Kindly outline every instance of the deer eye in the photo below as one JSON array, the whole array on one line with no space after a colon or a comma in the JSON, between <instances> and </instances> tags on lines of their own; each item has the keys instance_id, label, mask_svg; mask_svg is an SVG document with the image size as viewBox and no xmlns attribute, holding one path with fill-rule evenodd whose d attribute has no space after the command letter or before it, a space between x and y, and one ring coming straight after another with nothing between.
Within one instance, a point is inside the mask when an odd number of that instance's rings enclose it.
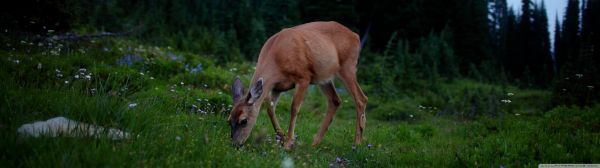
<instances>
[{"instance_id":1,"label":"deer eye","mask_svg":"<svg viewBox=\"0 0 600 168\"><path fill-rule=\"evenodd\" d=\"M244 119L240 121L240 125L245 126L247 123L247 119Z\"/></svg>"}]
</instances>

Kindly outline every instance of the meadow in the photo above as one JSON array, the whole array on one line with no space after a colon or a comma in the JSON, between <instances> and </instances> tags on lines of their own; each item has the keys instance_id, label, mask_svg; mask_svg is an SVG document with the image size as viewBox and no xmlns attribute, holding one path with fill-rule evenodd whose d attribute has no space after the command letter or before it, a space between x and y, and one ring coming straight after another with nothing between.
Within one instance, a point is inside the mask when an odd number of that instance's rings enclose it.
<instances>
[{"instance_id":1,"label":"meadow","mask_svg":"<svg viewBox=\"0 0 600 168\"><path fill-rule=\"evenodd\" d=\"M508 84L494 84L466 78L443 80L433 86L423 79L413 86L422 89L405 89L392 96L380 96L381 85L359 81L369 97L366 127L363 145L353 146L355 119L354 103L340 81L335 82L343 102L329 130L321 144L316 147L309 146L326 109L325 97L312 85L300 110L296 128L297 144L291 152L284 150L276 138L264 106L251 136L244 146L237 148L231 145L230 129L226 121L231 105L230 87L234 78L239 75L247 86L254 69L254 63L245 61L219 63L210 56L182 51L166 46L151 46L129 38L107 38L68 42L55 41L41 42L24 40L14 43L7 43L0 51L0 97L0 167L287 167L291 165L295 167L534 167L541 163L599 163L600 157L600 104L587 107L550 105L550 91L538 89L526 89ZM16 129L23 124L52 118L58 116L106 127L118 128L132 134L128 139L114 140L104 137L29 137L18 134ZM284 93L277 109L278 117L283 127L287 128L292 92ZM367 76L373 72L370 65L359 65L359 76Z\"/></svg>"}]
</instances>

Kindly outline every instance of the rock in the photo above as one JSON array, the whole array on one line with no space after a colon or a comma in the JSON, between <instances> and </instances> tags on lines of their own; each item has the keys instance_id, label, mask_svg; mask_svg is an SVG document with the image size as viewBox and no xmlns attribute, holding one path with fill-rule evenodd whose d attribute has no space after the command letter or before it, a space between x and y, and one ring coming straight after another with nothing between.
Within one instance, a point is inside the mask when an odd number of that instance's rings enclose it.
<instances>
[{"instance_id":1,"label":"rock","mask_svg":"<svg viewBox=\"0 0 600 168\"><path fill-rule=\"evenodd\" d=\"M114 140L128 139L130 137L129 133L122 131L118 129L110 128L107 129L103 127L84 123L75 121L64 117L57 117L42 121L38 121L31 123L24 124L16 130L21 136L32 137L48 136L51 137L63 136L72 137L93 137L97 138L106 137L110 138Z\"/></svg>"}]
</instances>

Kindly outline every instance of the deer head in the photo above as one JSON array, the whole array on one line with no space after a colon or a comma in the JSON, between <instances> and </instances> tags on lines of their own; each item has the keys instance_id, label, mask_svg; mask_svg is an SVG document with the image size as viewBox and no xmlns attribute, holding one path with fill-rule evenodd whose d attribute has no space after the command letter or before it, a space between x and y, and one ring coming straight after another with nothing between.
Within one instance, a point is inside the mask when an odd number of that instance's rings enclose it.
<instances>
[{"instance_id":1,"label":"deer head","mask_svg":"<svg viewBox=\"0 0 600 168\"><path fill-rule=\"evenodd\" d=\"M234 82L232 86L233 107L228 119L231 129L231 135L232 141L234 145L242 145L249 136L256 121L258 115L258 111L260 107L260 102L258 101L263 91L263 79L261 78L256 81L250 88L250 91L244 96L244 92L243 85L238 76Z\"/></svg>"}]
</instances>

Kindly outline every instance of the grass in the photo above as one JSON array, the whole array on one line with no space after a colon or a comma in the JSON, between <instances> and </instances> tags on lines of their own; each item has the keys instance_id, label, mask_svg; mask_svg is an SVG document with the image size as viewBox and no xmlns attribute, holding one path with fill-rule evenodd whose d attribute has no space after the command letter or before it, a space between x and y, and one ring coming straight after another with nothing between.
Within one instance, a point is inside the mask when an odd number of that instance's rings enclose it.
<instances>
[{"instance_id":1,"label":"grass","mask_svg":"<svg viewBox=\"0 0 600 168\"><path fill-rule=\"evenodd\" d=\"M169 48L141 46L132 40L103 40L47 46L32 45L27 42L17 43L0 51L5 57L1 60L0 107L0 167L278 167L289 157L296 167L479 167L533 167L540 163L600 163L600 106L582 108L576 107L548 107L549 91L520 89L515 87L480 83L465 79L439 83L434 90L408 92L393 99L383 99L369 93L369 84L363 84L370 98L364 144L353 148L355 113L353 103L347 92L340 90L343 103L322 143L317 147L311 147L312 136L316 133L326 107L325 99L316 87L311 87L301 108L296 129L298 136L297 145L293 151L286 151L276 143L271 125L264 108L246 145L238 149L231 146L228 126L225 121L231 102L228 89L233 78L239 75L247 85L253 71L253 65L249 63L218 64L208 57L173 50ZM84 122L121 129L131 133L132 137L128 139L50 137L32 138L18 135L16 129L22 124L51 118L61 116ZM277 111L282 126L287 127L291 94L287 93L282 95ZM75 78L82 68L91 75L91 80ZM127 55L143 58L138 61L118 62ZM202 70L192 71L199 63ZM500 103L509 99L512 103ZM133 102L138 106L129 108ZM510 92L515 96L506 96Z\"/></svg>"}]
</instances>

